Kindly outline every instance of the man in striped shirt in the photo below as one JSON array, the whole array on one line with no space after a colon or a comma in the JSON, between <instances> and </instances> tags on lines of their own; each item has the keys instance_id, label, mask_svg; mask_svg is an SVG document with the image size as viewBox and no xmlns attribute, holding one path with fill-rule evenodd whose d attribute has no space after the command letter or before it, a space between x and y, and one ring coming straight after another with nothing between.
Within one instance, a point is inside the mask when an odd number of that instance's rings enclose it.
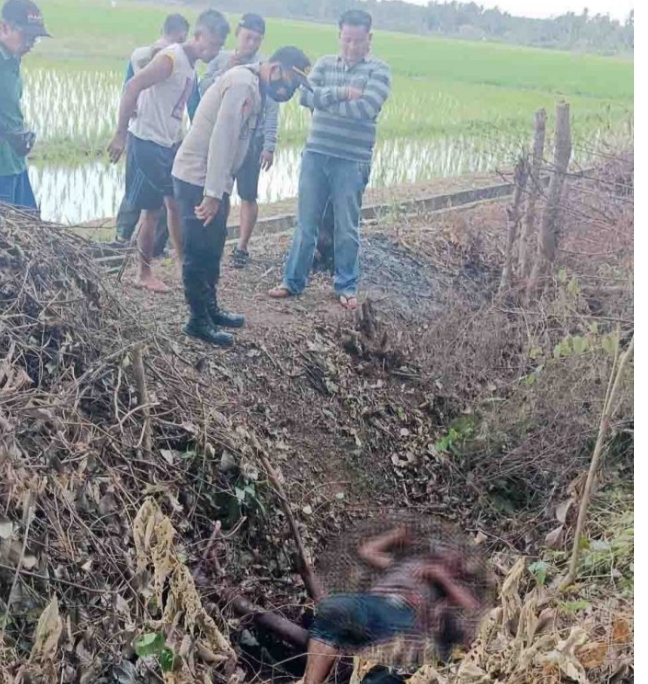
<instances>
[{"instance_id":1,"label":"man in striped shirt","mask_svg":"<svg viewBox=\"0 0 648 684\"><path fill-rule=\"evenodd\" d=\"M321 221L329 195L332 201L335 220L334 241L335 267L334 288L340 304L349 310L357 307L357 289L359 277L360 215L363 194L368 182L379 114L390 93L391 75L389 67L383 62L370 56L372 18L364 10L348 10L339 20L340 54L322 57L315 65L309 77L313 92L302 89L300 103L312 111L311 126L302 159L299 182L297 224L282 283L268 292L271 297L282 298L300 294L305 287L312 263Z\"/></svg>"}]
</instances>

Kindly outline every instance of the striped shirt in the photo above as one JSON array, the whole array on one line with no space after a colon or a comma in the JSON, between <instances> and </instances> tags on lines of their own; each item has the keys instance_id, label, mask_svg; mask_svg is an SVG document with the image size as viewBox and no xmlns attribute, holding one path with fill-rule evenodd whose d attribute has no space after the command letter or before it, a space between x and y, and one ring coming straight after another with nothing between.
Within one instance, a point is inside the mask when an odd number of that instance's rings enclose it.
<instances>
[{"instance_id":1,"label":"striped shirt","mask_svg":"<svg viewBox=\"0 0 648 684\"><path fill-rule=\"evenodd\" d=\"M263 138L263 149L270 152L274 152L276 147L279 115L279 104L269 98L265 98L263 114L254 137ZM230 60L235 51L227 50L219 53L209 64L205 75L199 84L200 96L204 95L205 91L231 67ZM265 60L258 52L246 58L240 58L237 64L242 65L259 64Z\"/></svg>"},{"instance_id":2,"label":"striped shirt","mask_svg":"<svg viewBox=\"0 0 648 684\"><path fill-rule=\"evenodd\" d=\"M306 144L306 150L353 161L370 162L376 138L377 119L391 89L391 71L384 62L369 56L353 66L348 66L341 56L329 55L318 60L309 76L313 92L302 89L300 103L314 112ZM353 87L363 90L363 95L355 100L346 100L346 87Z\"/></svg>"}]
</instances>

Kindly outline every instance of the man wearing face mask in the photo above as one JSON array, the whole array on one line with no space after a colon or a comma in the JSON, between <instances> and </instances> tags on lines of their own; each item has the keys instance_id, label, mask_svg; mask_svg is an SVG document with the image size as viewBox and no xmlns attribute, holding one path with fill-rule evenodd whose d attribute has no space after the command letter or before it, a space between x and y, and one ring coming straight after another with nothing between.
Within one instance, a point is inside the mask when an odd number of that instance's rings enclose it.
<instances>
[{"instance_id":1,"label":"man wearing face mask","mask_svg":"<svg viewBox=\"0 0 648 684\"><path fill-rule=\"evenodd\" d=\"M289 46L277 50L266 62L231 68L205 93L194 115L193 123L176 156L172 171L176 199L180 207L185 252L183 266L183 283L191 317L184 328L185 334L219 346L230 347L234 340L233 335L218 329L222 327L239 328L245 324L244 317L221 309L217 303L216 288L227 231L229 201L236 173L243 163L263 109L264 96L281 103L288 101L299 86L309 88L307 74L311 64L304 53L296 47Z\"/></svg>"},{"instance_id":2,"label":"man wearing face mask","mask_svg":"<svg viewBox=\"0 0 648 684\"><path fill-rule=\"evenodd\" d=\"M11 204L24 210L39 211L27 172L26 157L31 150L35 139L35 134L24 128L24 120L21 107L22 85L20 70L21 58L29 52L40 37L49 35L45 28L40 10L34 3L28 0L7 0L2 7L0 19L0 203Z\"/></svg>"},{"instance_id":3,"label":"man wearing face mask","mask_svg":"<svg viewBox=\"0 0 648 684\"><path fill-rule=\"evenodd\" d=\"M258 184L261 170L268 171L273 165L277 136L279 112L279 105L270 98L266 98L263 112L251 141L246 158L236 175L236 189L241 200L240 211L240 235L229 265L234 268L245 268L249 260L248 245L258 217ZM236 46L234 51L222 51L209 65L205 76L200 83L199 89L202 94L227 71L235 66L260 63L264 60L259 53L266 29L264 18L255 13L245 13L242 17L236 29Z\"/></svg>"},{"instance_id":4,"label":"man wearing face mask","mask_svg":"<svg viewBox=\"0 0 648 684\"><path fill-rule=\"evenodd\" d=\"M360 236L359 228L362 197L368 181L376 136L377 120L391 89L391 72L386 64L370 55L372 18L364 10L348 10L339 20L340 54L322 57L315 65L309 79L313 91L303 91L299 102L313 111L311 125L301 164L298 193L297 224L282 283L267 293L274 298L283 298L300 294L304 290L312 264L319 231L329 196L332 203L334 220L334 289L339 302L345 309L355 309L357 305L357 289L360 272L359 263Z\"/></svg>"},{"instance_id":5,"label":"man wearing face mask","mask_svg":"<svg viewBox=\"0 0 648 684\"><path fill-rule=\"evenodd\" d=\"M138 234L139 270L136 285L157 292L168 291L168 286L152 274L151 263L153 254L155 225L162 206L166 205L169 233L180 262L182 258L182 247L180 217L173 195L171 171L187 102L196 79L196 61L209 62L218 54L229 32L229 25L223 14L215 10L206 10L198 16L193 35L185 44L174 44L160 50L150 62L136 73L126 84L120 101L117 130L108 147L111 162L116 163L124 151L128 139L128 162L126 166L126 185L127 203L141 211L140 226Z\"/></svg>"}]
</instances>

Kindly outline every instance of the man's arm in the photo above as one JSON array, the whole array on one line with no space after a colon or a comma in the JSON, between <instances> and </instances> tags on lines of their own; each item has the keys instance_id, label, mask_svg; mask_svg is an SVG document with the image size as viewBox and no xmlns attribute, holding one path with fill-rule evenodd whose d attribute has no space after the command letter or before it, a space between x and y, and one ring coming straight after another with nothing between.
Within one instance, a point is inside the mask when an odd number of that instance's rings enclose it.
<instances>
[{"instance_id":1,"label":"man's arm","mask_svg":"<svg viewBox=\"0 0 648 684\"><path fill-rule=\"evenodd\" d=\"M392 555L386 551L398 543L403 543L407 541L408 535L406 528L400 527L391 530L362 544L358 549L359 556L366 562L373 567L380 569L385 569L391 566L393 562Z\"/></svg>"},{"instance_id":2,"label":"man's arm","mask_svg":"<svg viewBox=\"0 0 648 684\"><path fill-rule=\"evenodd\" d=\"M479 604L473 595L466 589L453 579L448 570L438 563L429 563L418 571L419 576L427 581L436 583L441 587L451 601L459 606L469 610L474 610L478 608Z\"/></svg>"},{"instance_id":3,"label":"man's arm","mask_svg":"<svg viewBox=\"0 0 648 684\"><path fill-rule=\"evenodd\" d=\"M278 103L267 97L265 106L264 137L263 150L274 153L277 142L279 115L280 107Z\"/></svg>"},{"instance_id":4,"label":"man's arm","mask_svg":"<svg viewBox=\"0 0 648 684\"><path fill-rule=\"evenodd\" d=\"M339 87L330 87L324 86L327 63L331 60L328 58L322 58L317 61L309 75L309 82L312 88L312 92L302 87L300 97L300 104L310 109L325 109L329 106L334 105L347 98L348 94L348 90L345 86Z\"/></svg>"},{"instance_id":5,"label":"man's arm","mask_svg":"<svg viewBox=\"0 0 648 684\"><path fill-rule=\"evenodd\" d=\"M166 54L159 54L152 61L133 76L126 84L120 100L117 128L115 135L108 148L110 159L113 163L119 159L124 149L129 121L136 112L137 102L140 93L156 84L165 80L172 75L174 66L172 58Z\"/></svg>"},{"instance_id":6,"label":"man's arm","mask_svg":"<svg viewBox=\"0 0 648 684\"><path fill-rule=\"evenodd\" d=\"M359 120L374 120L380 112L391 91L391 73L388 66L384 65L372 72L364 89L362 96L356 99L349 99L319 108L331 113L337 114L344 117Z\"/></svg>"},{"instance_id":7,"label":"man's arm","mask_svg":"<svg viewBox=\"0 0 648 684\"><path fill-rule=\"evenodd\" d=\"M216 122L210 138L204 195L220 201L236 169L234 165L236 159L241 131L252 113L253 103L253 94L251 88L248 84L236 84L228 88L223 95Z\"/></svg>"}]
</instances>

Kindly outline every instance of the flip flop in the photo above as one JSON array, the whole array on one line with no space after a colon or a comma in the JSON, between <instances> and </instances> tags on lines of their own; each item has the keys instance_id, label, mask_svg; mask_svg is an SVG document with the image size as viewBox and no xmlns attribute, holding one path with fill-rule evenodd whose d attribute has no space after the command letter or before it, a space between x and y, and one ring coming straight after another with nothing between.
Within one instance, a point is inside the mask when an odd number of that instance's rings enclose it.
<instances>
[{"instance_id":1,"label":"flip flop","mask_svg":"<svg viewBox=\"0 0 648 684\"><path fill-rule=\"evenodd\" d=\"M278 299L282 299L287 298L293 296L293 293L284 286L279 285L275 287L268 291L268 295L272 298Z\"/></svg>"},{"instance_id":2,"label":"flip flop","mask_svg":"<svg viewBox=\"0 0 648 684\"><path fill-rule=\"evenodd\" d=\"M342 307L346 309L351 311L357 309L358 303L356 295L345 295L341 294L343 295L338 295L338 300Z\"/></svg>"}]
</instances>

